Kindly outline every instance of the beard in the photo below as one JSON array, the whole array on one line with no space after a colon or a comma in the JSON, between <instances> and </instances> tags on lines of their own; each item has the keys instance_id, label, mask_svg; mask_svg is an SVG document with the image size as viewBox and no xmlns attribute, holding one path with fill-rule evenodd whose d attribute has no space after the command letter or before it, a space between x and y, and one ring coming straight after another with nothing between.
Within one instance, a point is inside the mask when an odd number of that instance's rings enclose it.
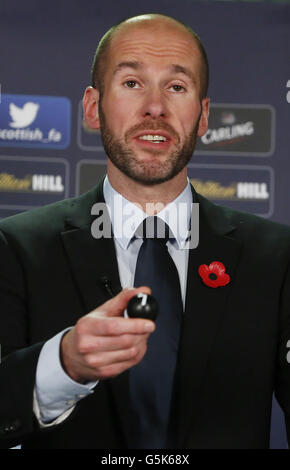
<instances>
[{"instance_id":1,"label":"beard","mask_svg":"<svg viewBox=\"0 0 290 470\"><path fill-rule=\"evenodd\" d=\"M108 125L106 119L100 99L99 108L100 128L103 145L106 153L111 162L124 174L135 181L143 184L149 186L166 182L174 177L187 165L191 158L195 147L199 122L201 114L191 131L186 137L183 145L181 145L179 135L166 122L158 120L152 121L146 121L129 129L125 134L124 142L113 134ZM161 162L158 157L160 150L153 150L147 151L152 155L156 155L156 159L149 161L139 161L135 153L128 145L129 139L139 131L143 131L148 129L153 130L163 130L168 132L176 141L175 149L170 153L165 161Z\"/></svg>"}]
</instances>

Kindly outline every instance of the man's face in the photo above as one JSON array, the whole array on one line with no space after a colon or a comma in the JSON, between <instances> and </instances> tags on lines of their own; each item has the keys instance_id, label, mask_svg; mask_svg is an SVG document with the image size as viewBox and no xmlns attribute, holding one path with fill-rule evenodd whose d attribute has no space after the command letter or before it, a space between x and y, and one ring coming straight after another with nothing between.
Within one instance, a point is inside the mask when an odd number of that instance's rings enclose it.
<instances>
[{"instance_id":1,"label":"man's face","mask_svg":"<svg viewBox=\"0 0 290 470\"><path fill-rule=\"evenodd\" d=\"M99 115L101 132L105 151L108 156L111 171L116 168L132 179L147 185L157 184L170 180L186 166L192 155L197 135L203 135L207 129L208 100L200 101L200 54L194 40L188 33L170 25L158 25L154 27L130 26L116 35L111 44L107 59L104 80L104 92L99 101Z\"/></svg>"}]
</instances>

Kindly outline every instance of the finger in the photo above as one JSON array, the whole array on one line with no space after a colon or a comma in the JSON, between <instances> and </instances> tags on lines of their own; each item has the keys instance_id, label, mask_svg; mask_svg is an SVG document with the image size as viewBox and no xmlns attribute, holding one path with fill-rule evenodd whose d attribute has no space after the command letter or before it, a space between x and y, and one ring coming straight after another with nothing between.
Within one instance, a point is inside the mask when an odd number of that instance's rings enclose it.
<instances>
[{"instance_id":1,"label":"finger","mask_svg":"<svg viewBox=\"0 0 290 470\"><path fill-rule=\"evenodd\" d=\"M85 327L87 335L92 336L118 336L126 334L141 334L150 333L155 330L155 323L148 319L134 318L114 317L110 317L99 316L96 312L93 314L88 314L86 320L86 325Z\"/></svg>"},{"instance_id":2,"label":"finger","mask_svg":"<svg viewBox=\"0 0 290 470\"><path fill-rule=\"evenodd\" d=\"M85 356L85 360L89 367L97 369L113 364L118 364L118 363L134 361L137 355L141 355L139 354L146 350L146 346L145 342L143 346L137 347L138 346L133 347L123 350L112 351L99 353L95 354L89 354Z\"/></svg>"},{"instance_id":3,"label":"finger","mask_svg":"<svg viewBox=\"0 0 290 470\"><path fill-rule=\"evenodd\" d=\"M151 294L151 289L147 286L142 286L138 288L127 288L121 291L118 295L104 303L103 305L95 309L92 313L96 312L105 316L118 316L123 315L124 310L127 308L127 304L131 298L139 293Z\"/></svg>"},{"instance_id":4,"label":"finger","mask_svg":"<svg viewBox=\"0 0 290 470\"><path fill-rule=\"evenodd\" d=\"M116 376L120 374L126 370L139 363L143 358L146 352L146 348L143 348L145 349L141 351L132 359L127 361L112 363L108 365L100 367L98 370L97 377L99 379L104 379Z\"/></svg>"},{"instance_id":5,"label":"finger","mask_svg":"<svg viewBox=\"0 0 290 470\"><path fill-rule=\"evenodd\" d=\"M88 336L80 340L79 345L79 350L81 354L95 353L100 352L113 351L124 350L136 346L138 347L142 342L147 342L149 335L148 333L144 334L126 334L118 336Z\"/></svg>"}]
</instances>

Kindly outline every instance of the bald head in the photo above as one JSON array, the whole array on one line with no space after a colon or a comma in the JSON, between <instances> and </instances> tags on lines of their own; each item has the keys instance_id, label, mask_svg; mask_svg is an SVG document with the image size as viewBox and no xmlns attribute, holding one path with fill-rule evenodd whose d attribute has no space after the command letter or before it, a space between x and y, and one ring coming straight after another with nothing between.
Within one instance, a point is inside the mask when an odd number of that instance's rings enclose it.
<instances>
[{"instance_id":1,"label":"bald head","mask_svg":"<svg viewBox=\"0 0 290 470\"><path fill-rule=\"evenodd\" d=\"M207 94L209 77L208 62L205 50L198 36L193 30L182 23L171 17L159 14L144 14L127 19L114 26L104 35L100 41L94 57L92 68L92 86L98 89L102 95L104 88L104 82L103 78L106 71L106 64L109 52L111 47L114 47L114 42L125 33L136 31L140 28L147 28L154 33L154 30L178 30L189 37L197 48L200 56L200 68L199 72L200 80L200 99L205 98Z\"/></svg>"}]
</instances>

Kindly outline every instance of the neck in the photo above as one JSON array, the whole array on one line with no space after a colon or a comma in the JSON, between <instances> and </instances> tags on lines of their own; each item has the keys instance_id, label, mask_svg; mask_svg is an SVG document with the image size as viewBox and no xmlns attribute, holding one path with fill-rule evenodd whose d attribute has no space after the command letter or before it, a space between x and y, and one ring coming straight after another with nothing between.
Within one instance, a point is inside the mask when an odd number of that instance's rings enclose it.
<instances>
[{"instance_id":1,"label":"neck","mask_svg":"<svg viewBox=\"0 0 290 470\"><path fill-rule=\"evenodd\" d=\"M185 188L187 184L187 169L185 168L177 175L170 180L159 184L149 186L136 181L130 178L119 170L108 163L108 179L113 188L125 198L134 204L141 206L142 210L149 215L154 215L161 211L165 206L176 198Z\"/></svg>"}]
</instances>

